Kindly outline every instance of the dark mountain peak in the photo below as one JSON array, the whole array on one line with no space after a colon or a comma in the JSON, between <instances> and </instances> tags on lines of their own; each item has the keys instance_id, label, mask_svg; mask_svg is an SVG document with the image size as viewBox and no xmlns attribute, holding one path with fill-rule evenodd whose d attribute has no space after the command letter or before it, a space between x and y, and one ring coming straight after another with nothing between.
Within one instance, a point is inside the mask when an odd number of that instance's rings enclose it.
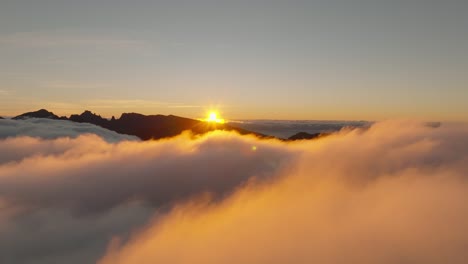
<instances>
[{"instance_id":1,"label":"dark mountain peak","mask_svg":"<svg viewBox=\"0 0 468 264\"><path fill-rule=\"evenodd\" d=\"M135 113L131 112L133 113L122 113L121 117L118 119L121 120L137 118L141 118L145 117L145 115L137 113Z\"/></svg>"},{"instance_id":2,"label":"dark mountain peak","mask_svg":"<svg viewBox=\"0 0 468 264\"><path fill-rule=\"evenodd\" d=\"M146 115L138 113L130 112L132 113L122 113L120 119L125 119L142 118L152 118L150 119L157 118L165 118L173 116L171 115L167 116L159 114L155 115Z\"/></svg>"},{"instance_id":3,"label":"dark mountain peak","mask_svg":"<svg viewBox=\"0 0 468 264\"><path fill-rule=\"evenodd\" d=\"M13 119L17 120L21 119L34 118L39 118L56 119L60 119L58 116L51 112L45 109L39 109L41 110L30 112L28 112L15 117Z\"/></svg>"},{"instance_id":4,"label":"dark mountain peak","mask_svg":"<svg viewBox=\"0 0 468 264\"><path fill-rule=\"evenodd\" d=\"M306 132L300 132L288 138L288 140L306 140L315 139L329 135L330 134L322 133L315 133L311 134Z\"/></svg>"},{"instance_id":5,"label":"dark mountain peak","mask_svg":"<svg viewBox=\"0 0 468 264\"><path fill-rule=\"evenodd\" d=\"M82 116L92 116L90 115L94 116L96 114L94 114L90 111L89 110L85 110L81 115Z\"/></svg>"},{"instance_id":6,"label":"dark mountain peak","mask_svg":"<svg viewBox=\"0 0 468 264\"><path fill-rule=\"evenodd\" d=\"M96 118L101 119L103 118L99 115L91 112L92 111L86 110L80 115L80 117L85 118Z\"/></svg>"},{"instance_id":7,"label":"dark mountain peak","mask_svg":"<svg viewBox=\"0 0 468 264\"><path fill-rule=\"evenodd\" d=\"M69 119L70 120L75 122L84 123L88 123L95 124L101 126L102 126L108 122L109 122L107 119L103 118L99 115L95 114L88 110L87 110L82 113L83 114L77 115L71 115Z\"/></svg>"}]
</instances>

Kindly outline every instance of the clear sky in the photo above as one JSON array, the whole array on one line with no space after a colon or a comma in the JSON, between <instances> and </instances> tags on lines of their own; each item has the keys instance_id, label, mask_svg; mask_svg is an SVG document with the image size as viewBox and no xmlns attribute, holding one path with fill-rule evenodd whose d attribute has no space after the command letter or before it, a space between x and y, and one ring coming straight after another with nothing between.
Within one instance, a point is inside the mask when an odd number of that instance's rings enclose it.
<instances>
[{"instance_id":1,"label":"clear sky","mask_svg":"<svg viewBox=\"0 0 468 264\"><path fill-rule=\"evenodd\" d=\"M40 108L46 108L62 115L80 112L86 109L108 116L131 111L149 114L173 114L191 117L202 117L210 106L218 108L226 118L258 119L355 119L420 118L430 120L468 120L468 0L425 1L407 0L370 1L348 0L288 1L236 0L226 1L170 0L166 1L148 0L0 0L0 115L13 115Z\"/></svg>"}]
</instances>

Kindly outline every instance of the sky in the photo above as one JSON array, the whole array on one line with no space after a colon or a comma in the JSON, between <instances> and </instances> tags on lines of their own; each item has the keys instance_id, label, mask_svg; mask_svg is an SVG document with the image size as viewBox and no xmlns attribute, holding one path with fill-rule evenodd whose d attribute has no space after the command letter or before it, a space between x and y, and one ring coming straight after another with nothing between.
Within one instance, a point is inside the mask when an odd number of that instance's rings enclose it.
<instances>
[{"instance_id":1,"label":"sky","mask_svg":"<svg viewBox=\"0 0 468 264\"><path fill-rule=\"evenodd\" d=\"M216 108L226 119L311 119L378 120L397 118L413 118L429 120L468 121L468 74L468 2L460 0L434 1L405 0L383 1L346 0L291 1L240 0L236 1L178 0L165 1L81 0L0 0L0 116L11 116L45 107L59 115L79 113L87 109L105 116L118 115L123 112L138 112L146 114L172 114L196 118L203 117L210 108Z\"/></svg>"}]
</instances>

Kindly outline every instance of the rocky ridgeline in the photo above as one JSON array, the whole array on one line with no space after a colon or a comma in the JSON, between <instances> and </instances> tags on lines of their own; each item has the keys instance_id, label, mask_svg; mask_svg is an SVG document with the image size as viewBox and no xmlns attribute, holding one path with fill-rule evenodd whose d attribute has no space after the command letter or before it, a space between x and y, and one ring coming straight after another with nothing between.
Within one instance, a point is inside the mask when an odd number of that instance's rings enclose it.
<instances>
[{"instance_id":1,"label":"rocky ridgeline","mask_svg":"<svg viewBox=\"0 0 468 264\"><path fill-rule=\"evenodd\" d=\"M166 138L178 135L184 131L190 130L195 134L201 134L215 130L219 130L236 131L241 134L253 134L261 137L265 137L264 135L231 126L227 124L209 123L193 119L170 115L144 115L136 113L124 113L117 120L114 116L109 120L89 111L85 111L81 114L76 114L72 115L68 118L64 116L60 117L45 109L42 109L37 111L25 113L15 117L12 119L21 120L31 118L44 118L56 120L66 120L79 123L90 123L122 134L133 135L145 140Z\"/></svg>"}]
</instances>

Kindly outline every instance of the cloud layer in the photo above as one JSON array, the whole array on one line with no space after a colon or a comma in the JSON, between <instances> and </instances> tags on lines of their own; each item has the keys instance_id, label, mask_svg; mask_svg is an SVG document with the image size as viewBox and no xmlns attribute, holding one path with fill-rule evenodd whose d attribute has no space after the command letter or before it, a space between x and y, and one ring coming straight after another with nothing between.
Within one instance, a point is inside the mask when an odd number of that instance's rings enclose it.
<instances>
[{"instance_id":1,"label":"cloud layer","mask_svg":"<svg viewBox=\"0 0 468 264\"><path fill-rule=\"evenodd\" d=\"M0 141L0 208L0 230L4 231L0 239L0 260L6 263L64 263L90 263L104 253L106 243L113 235L130 231L138 223L142 223L153 213L167 210L178 201L183 201L191 197L209 193L216 199L223 198L239 186L252 179L267 180L275 176L280 167L287 166L287 161L293 158L294 154L284 150L279 142L259 142L255 137L242 137L236 134L215 132L203 137L194 138L189 133L173 139L157 141L122 141L118 143L110 143L95 135L86 134L73 138L61 138L50 140L27 137L8 138ZM97 245L90 248L90 243Z\"/></svg>"},{"instance_id":2,"label":"cloud layer","mask_svg":"<svg viewBox=\"0 0 468 264\"><path fill-rule=\"evenodd\" d=\"M374 124L371 128L346 131L319 140L287 143L217 131L197 138L187 134L172 139L143 142L108 142L95 135L82 135L75 138L42 139L22 137L0 139L0 263L93 263L100 259L99 264L159 263L462 263L467 259L468 229L466 222L468 214L468 126L449 124L434 129L411 121L390 121Z\"/></svg>"},{"instance_id":3,"label":"cloud layer","mask_svg":"<svg viewBox=\"0 0 468 264\"><path fill-rule=\"evenodd\" d=\"M124 135L87 123L79 123L62 120L55 120L39 118L28 118L30 119L20 120L4 119L0 120L0 140L5 138L23 136L34 137L46 139L55 139L63 137L70 137L74 138L84 134L94 134L104 139L109 142L116 142L124 140L139 140L136 136Z\"/></svg>"}]
</instances>

